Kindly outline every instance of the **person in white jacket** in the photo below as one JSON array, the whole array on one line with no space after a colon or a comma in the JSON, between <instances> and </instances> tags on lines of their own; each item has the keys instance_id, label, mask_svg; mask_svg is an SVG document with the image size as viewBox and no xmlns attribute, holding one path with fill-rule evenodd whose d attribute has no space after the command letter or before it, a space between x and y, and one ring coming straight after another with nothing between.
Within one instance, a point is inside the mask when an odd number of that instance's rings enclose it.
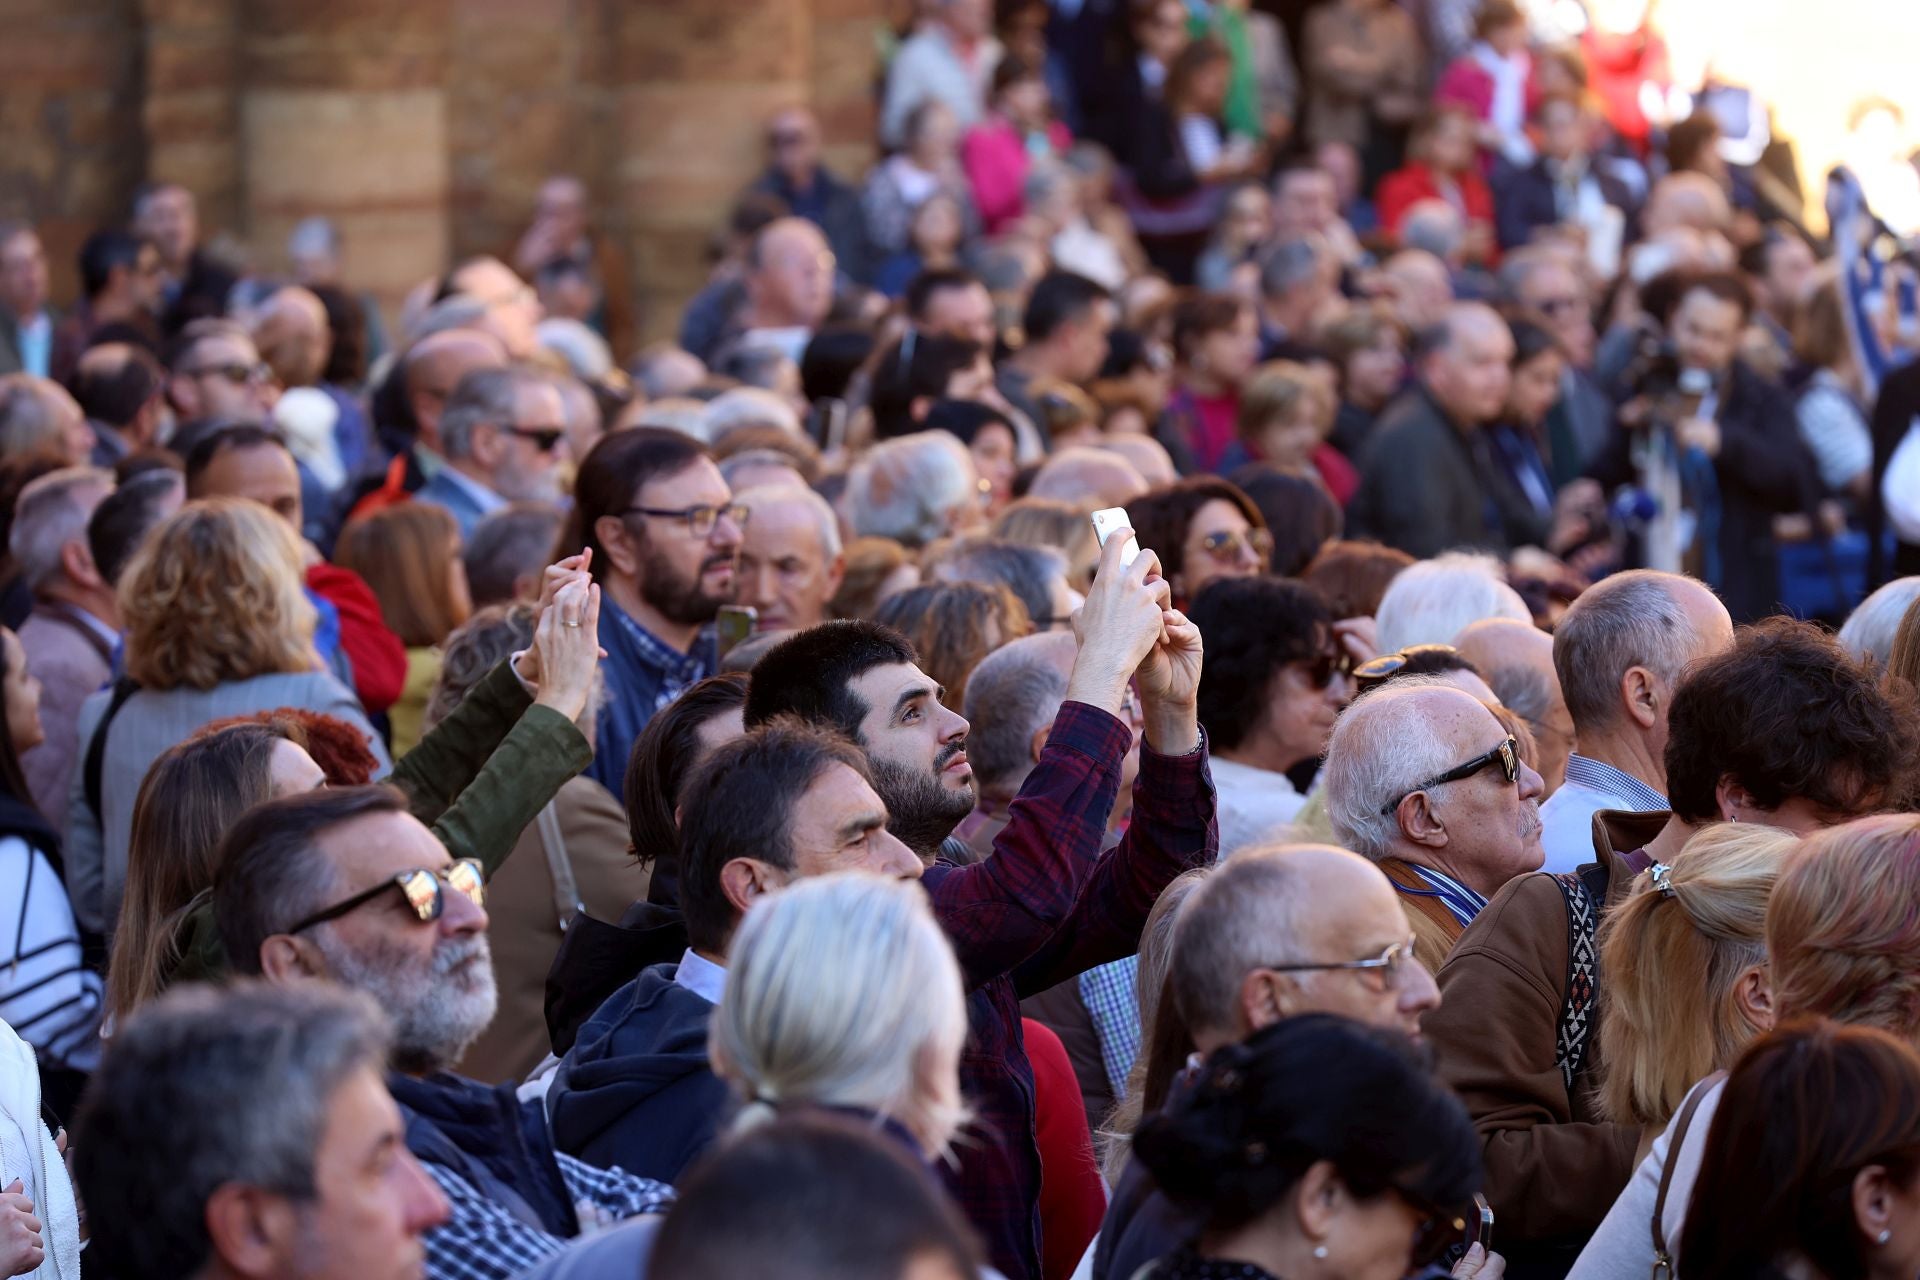
<instances>
[{"instance_id":1,"label":"person in white jacket","mask_svg":"<svg viewBox=\"0 0 1920 1280\"><path fill-rule=\"evenodd\" d=\"M79 1280L80 1228L78 1208L59 1142L42 1119L40 1080L34 1050L4 1023L0 1023L0 1185L0 1274L11 1277L30 1276L45 1280Z\"/></svg>"}]
</instances>

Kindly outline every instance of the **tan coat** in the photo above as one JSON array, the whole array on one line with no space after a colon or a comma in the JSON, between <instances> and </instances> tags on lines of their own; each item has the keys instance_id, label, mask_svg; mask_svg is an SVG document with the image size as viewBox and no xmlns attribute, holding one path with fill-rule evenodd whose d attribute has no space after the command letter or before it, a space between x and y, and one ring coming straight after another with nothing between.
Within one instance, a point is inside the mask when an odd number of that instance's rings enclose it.
<instances>
[{"instance_id":1,"label":"tan coat","mask_svg":"<svg viewBox=\"0 0 1920 1280\"><path fill-rule=\"evenodd\" d=\"M1484 1143L1487 1195L1495 1211L1504 1254L1525 1259L1565 1249L1565 1262L1600 1222L1633 1170L1639 1128L1601 1121L1595 1089L1603 1046L1593 1039L1570 1090L1556 1064L1556 1042L1569 964L1570 926L1565 899L1550 874L1533 873L1510 880L1463 933L1438 975L1442 1004L1425 1018L1422 1027L1436 1051L1440 1073L1464 1100ZM1634 815L1602 812L1595 818L1596 852L1609 869L1603 914L1627 892L1633 873L1622 854L1644 846L1667 821L1666 813ZM1599 975L1600 999L1605 999L1605 974Z\"/></svg>"}]
</instances>

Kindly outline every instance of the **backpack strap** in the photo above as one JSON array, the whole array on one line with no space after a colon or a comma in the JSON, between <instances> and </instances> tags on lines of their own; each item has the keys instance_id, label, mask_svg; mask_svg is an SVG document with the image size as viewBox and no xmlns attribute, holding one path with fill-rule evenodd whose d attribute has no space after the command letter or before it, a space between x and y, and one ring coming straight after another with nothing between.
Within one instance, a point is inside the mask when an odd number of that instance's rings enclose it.
<instances>
[{"instance_id":1,"label":"backpack strap","mask_svg":"<svg viewBox=\"0 0 1920 1280\"><path fill-rule=\"evenodd\" d=\"M555 911L561 932L565 933L575 917L585 909L580 899L573 867L557 812L555 802L550 801L536 817L535 827L547 859L553 886Z\"/></svg>"},{"instance_id":2,"label":"backpack strap","mask_svg":"<svg viewBox=\"0 0 1920 1280\"><path fill-rule=\"evenodd\" d=\"M1598 902L1579 873L1564 873L1551 876L1566 902L1568 921L1568 964L1565 993L1556 1031L1556 1060L1569 1094L1583 1065L1590 1042L1597 998L1597 958L1596 937L1599 919Z\"/></svg>"},{"instance_id":3,"label":"backpack strap","mask_svg":"<svg viewBox=\"0 0 1920 1280\"><path fill-rule=\"evenodd\" d=\"M102 779L108 732L111 724L126 702L140 687L135 681L123 675L114 681L109 702L88 746L83 768L84 797L96 823L104 826L102 814Z\"/></svg>"},{"instance_id":4,"label":"backpack strap","mask_svg":"<svg viewBox=\"0 0 1920 1280\"><path fill-rule=\"evenodd\" d=\"M1698 1107L1705 1096L1713 1087L1726 1078L1726 1071L1716 1072L1697 1083L1690 1092L1678 1114L1661 1174L1650 1224L1655 1259L1651 1280L1672 1280L1674 1268L1663 1226L1664 1211L1675 1169L1691 1123Z\"/></svg>"}]
</instances>

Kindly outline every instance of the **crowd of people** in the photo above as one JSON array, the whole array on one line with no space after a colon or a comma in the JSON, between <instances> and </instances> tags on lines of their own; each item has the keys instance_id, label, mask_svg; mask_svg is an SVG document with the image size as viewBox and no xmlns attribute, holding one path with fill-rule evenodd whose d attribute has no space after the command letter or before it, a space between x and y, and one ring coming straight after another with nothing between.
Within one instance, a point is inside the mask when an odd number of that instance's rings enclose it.
<instances>
[{"instance_id":1,"label":"crowd of people","mask_svg":"<svg viewBox=\"0 0 1920 1280\"><path fill-rule=\"evenodd\" d=\"M355 290L348 245L320 218L295 228L280 271L205 241L190 190L159 181L79 252L79 297L56 307L33 225L0 228L0 1276L905 1280L1912 1277L1920 1263L1920 606L1920 360L1904 234L1920 232L1920 180L1893 104L1863 99L1816 239L1757 87L1680 83L1644 3L1328 0L1282 19L1242 0L925 0L886 46L874 104L879 160L856 182L824 165L820 123L797 105L766 122L767 160L715 235L711 280L676 318L637 314L630 265L577 179L548 180L517 244L422 270L397 315Z\"/></svg>"}]
</instances>

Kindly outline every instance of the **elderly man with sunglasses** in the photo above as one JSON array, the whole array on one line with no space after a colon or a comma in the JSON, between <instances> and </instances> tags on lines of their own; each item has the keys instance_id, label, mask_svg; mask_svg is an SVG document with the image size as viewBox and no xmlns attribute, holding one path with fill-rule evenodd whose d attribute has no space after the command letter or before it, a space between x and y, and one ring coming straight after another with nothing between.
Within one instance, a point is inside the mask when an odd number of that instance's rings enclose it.
<instances>
[{"instance_id":1,"label":"elderly man with sunglasses","mask_svg":"<svg viewBox=\"0 0 1920 1280\"><path fill-rule=\"evenodd\" d=\"M1357 700L1334 729L1324 770L1329 816L1341 843L1379 865L1393 885L1413 925L1420 960L1436 972L1466 927L1506 881L1542 866L1540 802L1544 789L1542 778L1520 758L1517 745L1486 705L1459 689L1425 676L1400 679Z\"/></svg>"},{"instance_id":2,"label":"elderly man with sunglasses","mask_svg":"<svg viewBox=\"0 0 1920 1280\"><path fill-rule=\"evenodd\" d=\"M466 541L483 518L517 500L557 504L561 496L559 464L567 458L565 407L558 388L546 374L528 367L474 369L459 380L440 417L439 433L446 464L415 494L415 499L443 507L454 516Z\"/></svg>"},{"instance_id":3,"label":"elderly man with sunglasses","mask_svg":"<svg viewBox=\"0 0 1920 1280\"><path fill-rule=\"evenodd\" d=\"M452 1216L424 1236L430 1280L506 1280L564 1249L568 1240L614 1220L656 1211L672 1199L669 1187L573 1159L554 1150L537 1103L521 1104L511 1086L489 1087L448 1072L492 1018L497 1000L487 939L481 864L455 859L391 788L374 786L315 790L269 801L245 813L224 840L213 906L233 970L287 985L320 978L367 993L391 1016L394 1028L388 1085L405 1118L407 1145L446 1194Z\"/></svg>"}]
</instances>

